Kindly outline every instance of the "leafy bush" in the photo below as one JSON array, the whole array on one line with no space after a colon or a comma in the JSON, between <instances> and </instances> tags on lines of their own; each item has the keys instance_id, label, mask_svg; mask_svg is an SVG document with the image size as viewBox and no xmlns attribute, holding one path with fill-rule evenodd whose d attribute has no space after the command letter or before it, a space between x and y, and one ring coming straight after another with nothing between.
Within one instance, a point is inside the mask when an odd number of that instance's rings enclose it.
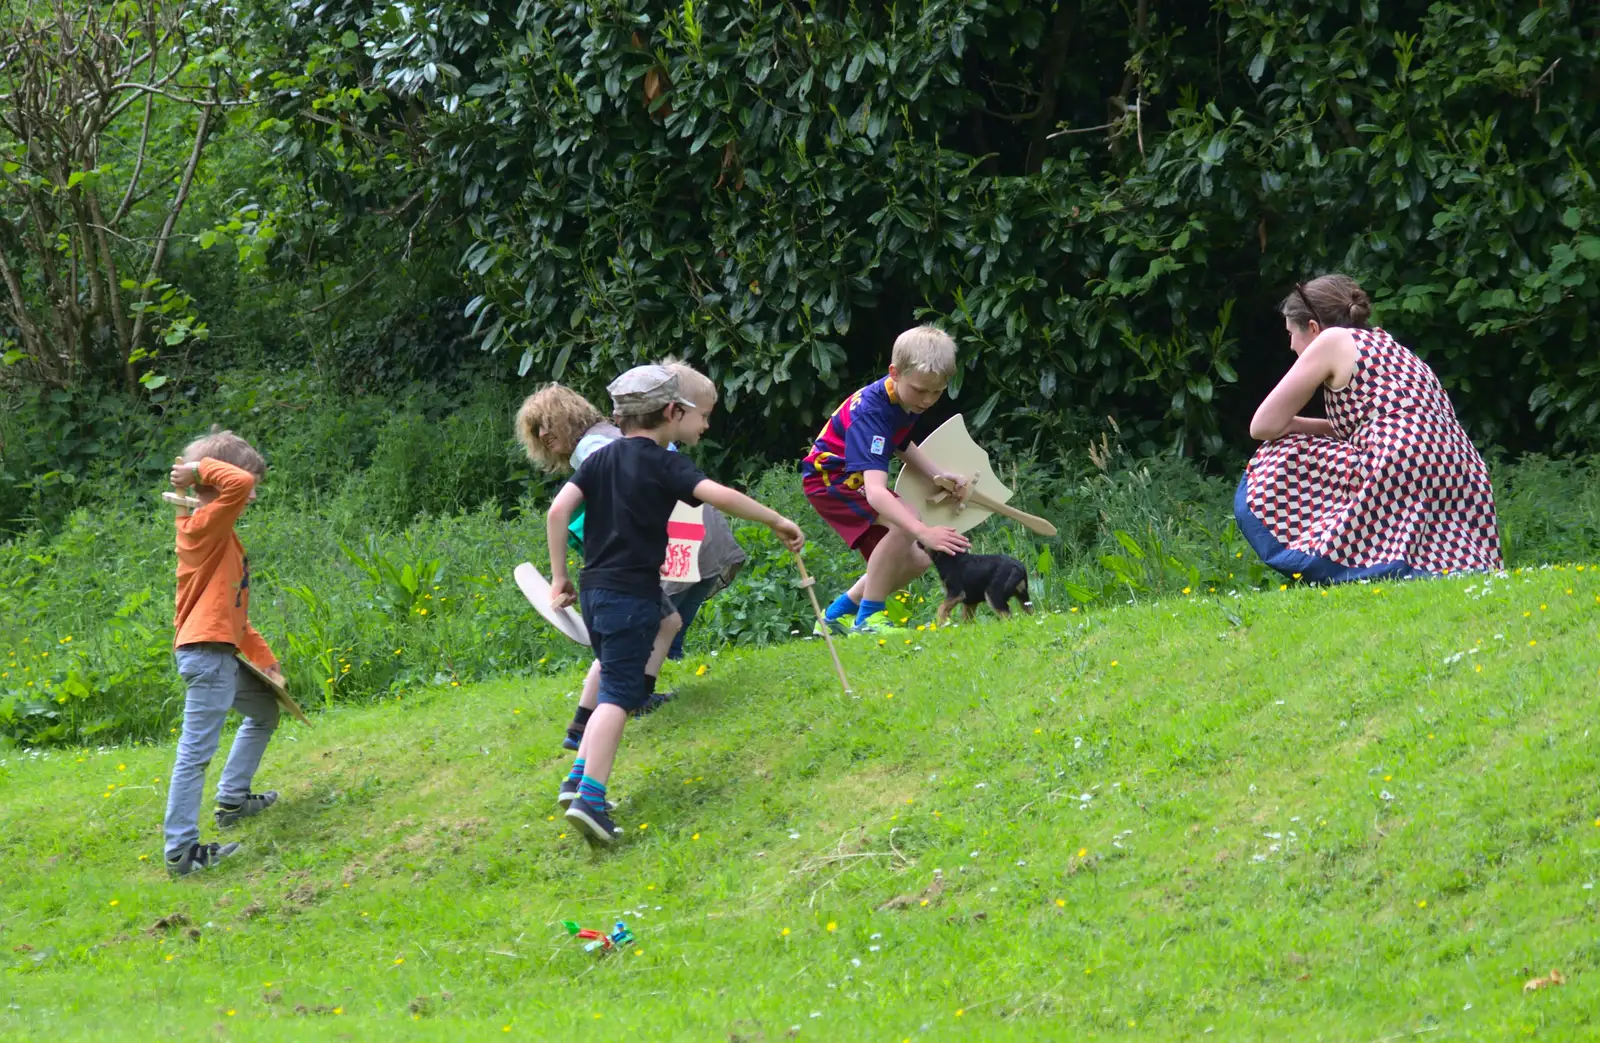
<instances>
[{"instance_id":1,"label":"leafy bush","mask_svg":"<svg viewBox=\"0 0 1600 1043\"><path fill-rule=\"evenodd\" d=\"M1592 560L1600 543L1600 458L1558 460L1532 454L1513 464L1500 464L1493 468L1498 516L1508 561L1524 562Z\"/></svg>"},{"instance_id":2,"label":"leafy bush","mask_svg":"<svg viewBox=\"0 0 1600 1043\"><path fill-rule=\"evenodd\" d=\"M419 520L401 530L367 539L367 512L345 499L313 513L304 500L267 489L239 526L254 570L251 617L283 660L290 686L312 705L341 699L401 696L419 686L573 664L579 650L540 624L509 576L517 562L537 557L544 531L536 515L503 520L498 510ZM165 735L182 709L182 689L171 660L173 565L171 511L148 503L135 507L77 511L61 533L50 541L35 537L0 545L0 588L7 606L0 629L0 732L34 743ZM407 574L411 592L400 602L389 576ZM347 556L340 544L362 550Z\"/></svg>"},{"instance_id":3,"label":"leafy bush","mask_svg":"<svg viewBox=\"0 0 1600 1043\"><path fill-rule=\"evenodd\" d=\"M160 402L143 403L86 389L46 391L25 388L3 398L0 414L0 533L58 529L73 510L112 497L143 496L164 483L167 466L184 445L216 423L235 430L265 451L276 491L321 497L340 491L356 476L366 485L361 498L385 525L402 525L420 513L452 513L493 503L508 511L525 491L544 488L511 438L512 394L491 382L462 389L419 383L362 394L345 394L310 371L237 370L217 377L208 390L174 394L157 392Z\"/></svg>"},{"instance_id":4,"label":"leafy bush","mask_svg":"<svg viewBox=\"0 0 1600 1043\"><path fill-rule=\"evenodd\" d=\"M688 350L745 413L740 446L776 458L848 388L876 374L891 337L919 316L943 321L959 336L964 367L953 387L974 424L1025 440L1074 418L1115 414L1139 445L1215 453L1245 444L1245 417L1286 364L1274 304L1296 280L1336 266L1360 278L1375 295L1381 320L1436 367L1476 436L1512 447L1592 445L1600 432L1600 374L1581 349L1600 298L1600 135L1595 135L1600 12L1569 0L1280 3L1240 0L1188 6L1040 0L932 0L916 5L746 3L431 5L424 21L387 2L332 0L307 19L291 4L259 45L277 80L262 96L278 131L345 205L422 197L461 216L472 235L459 260L480 293L467 307L485 350L508 350L519 371L595 389L637 359Z\"/></svg>"},{"instance_id":5,"label":"leafy bush","mask_svg":"<svg viewBox=\"0 0 1600 1043\"><path fill-rule=\"evenodd\" d=\"M546 567L541 507L550 491L509 478L498 491L454 477L513 458L505 424L480 437L469 409L456 429L402 413L374 438L370 468L345 475L332 493L317 492L320 483L271 477L239 528L253 564L252 618L284 661L291 687L310 705L405 696L420 689L494 676L562 670L582 664L587 654L543 623L509 577L522 560ZM171 660L172 514L152 497L115 488L73 512L55 535L34 532L0 544L0 734L32 745L166 736L182 714L182 688ZM1000 463L1020 507L1053 519L1061 538L1047 541L1004 522L974 529L975 549L1014 555L1028 566L1036 606L1081 611L1132 599L1232 591L1279 583L1246 548L1231 518L1234 478L1209 477L1176 456L1140 457L1107 434L1050 461L1022 455ZM1511 563L1593 558L1600 541L1600 459L1563 461L1534 457L1493 469ZM751 557L731 589L708 602L687 641L690 655L702 655L729 642L762 645L809 633L813 616L792 560L764 527L738 522L735 532ZM810 536L806 559L823 597L847 588L861 572L861 561L810 511L791 466L767 470L751 484L751 494L798 521ZM931 573L902 594L894 610L924 625L941 594ZM445 511L399 516L400 496L425 490ZM290 460L323 459L328 451L302 442ZM343 424L315 428L342 437ZM402 451L439 443L433 454ZM481 508L458 509L482 494Z\"/></svg>"}]
</instances>

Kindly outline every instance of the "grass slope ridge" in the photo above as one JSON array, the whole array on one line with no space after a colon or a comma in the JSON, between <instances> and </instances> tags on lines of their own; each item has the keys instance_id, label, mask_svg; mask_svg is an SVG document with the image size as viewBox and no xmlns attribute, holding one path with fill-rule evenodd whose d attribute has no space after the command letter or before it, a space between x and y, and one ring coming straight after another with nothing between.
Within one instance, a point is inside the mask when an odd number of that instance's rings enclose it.
<instances>
[{"instance_id":1,"label":"grass slope ridge","mask_svg":"<svg viewBox=\"0 0 1600 1043\"><path fill-rule=\"evenodd\" d=\"M958 1039L1310 1039L1582 1037L1597 1030L1599 827L1594 786L1600 760L1589 734L1600 663L1600 569L1567 567L1511 575L1174 601L914 635L911 644L851 640L842 647L858 698L837 693L824 649L812 643L688 662L677 702L630 728L615 780L626 843L598 856L564 828L551 798L566 761L555 745L574 681L488 684L322 715L313 731L286 724L259 775L284 801L240 831L243 855L198 878L170 884L156 864L169 748L9 755L0 767L0 1036L109 1039L514 1038L921 1040ZM622 917L639 938L628 951L599 960L566 938L561 919L604 928ZM1525 995L1522 982L1555 966L1568 984Z\"/></svg>"}]
</instances>

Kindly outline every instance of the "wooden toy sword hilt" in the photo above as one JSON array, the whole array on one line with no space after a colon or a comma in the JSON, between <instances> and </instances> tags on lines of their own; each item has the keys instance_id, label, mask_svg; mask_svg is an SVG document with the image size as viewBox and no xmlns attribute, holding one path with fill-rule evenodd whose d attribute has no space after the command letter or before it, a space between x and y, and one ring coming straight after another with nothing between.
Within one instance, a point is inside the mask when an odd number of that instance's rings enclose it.
<instances>
[{"instance_id":1,"label":"wooden toy sword hilt","mask_svg":"<svg viewBox=\"0 0 1600 1043\"><path fill-rule=\"evenodd\" d=\"M187 517L201 505L198 497L186 495L174 487L170 491L164 492L162 496L163 501L178 508L176 516L181 519ZM180 464L184 462L182 456L175 458L174 464Z\"/></svg>"},{"instance_id":2,"label":"wooden toy sword hilt","mask_svg":"<svg viewBox=\"0 0 1600 1043\"><path fill-rule=\"evenodd\" d=\"M1019 522L1026 528L1040 535L1051 537L1057 536L1057 528L1046 519L1021 511L978 491L975 478L965 502L960 507L970 503ZM955 493L954 483L947 479L935 479L936 486L944 491L935 497L930 497L930 502Z\"/></svg>"}]
</instances>

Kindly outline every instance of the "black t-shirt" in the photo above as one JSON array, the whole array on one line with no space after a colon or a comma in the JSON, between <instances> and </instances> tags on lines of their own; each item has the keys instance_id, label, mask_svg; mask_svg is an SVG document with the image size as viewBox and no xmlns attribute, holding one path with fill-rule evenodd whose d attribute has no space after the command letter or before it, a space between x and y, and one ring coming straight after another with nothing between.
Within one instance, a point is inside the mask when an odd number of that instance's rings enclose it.
<instances>
[{"instance_id":1,"label":"black t-shirt","mask_svg":"<svg viewBox=\"0 0 1600 1043\"><path fill-rule=\"evenodd\" d=\"M647 437L621 438L591 453L570 480L582 490L585 498L585 566L579 577L583 589L606 589L651 599L661 598L661 570L668 542L667 522L678 500L698 507L693 490L706 477L683 455L666 449Z\"/></svg>"}]
</instances>

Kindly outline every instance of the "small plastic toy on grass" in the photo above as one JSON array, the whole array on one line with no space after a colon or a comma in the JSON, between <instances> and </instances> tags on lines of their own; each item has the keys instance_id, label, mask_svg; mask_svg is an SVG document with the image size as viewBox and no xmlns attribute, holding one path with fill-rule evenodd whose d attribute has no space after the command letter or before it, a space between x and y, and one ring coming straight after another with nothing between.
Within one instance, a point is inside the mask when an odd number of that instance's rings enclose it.
<instances>
[{"instance_id":1,"label":"small plastic toy on grass","mask_svg":"<svg viewBox=\"0 0 1600 1043\"><path fill-rule=\"evenodd\" d=\"M598 948L604 951L610 951L632 943L635 937L626 927L624 921L617 921L615 930L610 936L593 929L582 929L575 921L563 921L563 925L571 935L581 940L590 940L584 951L593 951Z\"/></svg>"}]
</instances>

